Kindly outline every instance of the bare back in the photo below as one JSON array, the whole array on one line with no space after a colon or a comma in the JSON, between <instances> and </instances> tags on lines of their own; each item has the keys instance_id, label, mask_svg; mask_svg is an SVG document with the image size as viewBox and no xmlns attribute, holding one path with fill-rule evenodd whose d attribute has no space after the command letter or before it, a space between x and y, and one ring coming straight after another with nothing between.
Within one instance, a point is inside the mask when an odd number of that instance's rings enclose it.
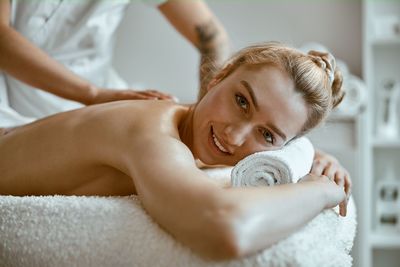
<instances>
[{"instance_id":1,"label":"bare back","mask_svg":"<svg viewBox=\"0 0 400 267\"><path fill-rule=\"evenodd\" d=\"M16 128L8 132L4 131L0 137L0 149L1 153L0 164L0 194L25 195L73 194L78 195L127 195L136 193L133 177L128 176L120 155L123 147L135 147L135 143L141 143L149 132L167 135L179 139L178 127L179 121L186 111L186 107L163 101L120 101L76 110L55 115L21 127ZM140 153L140 151L131 151L131 153Z\"/></svg>"}]
</instances>

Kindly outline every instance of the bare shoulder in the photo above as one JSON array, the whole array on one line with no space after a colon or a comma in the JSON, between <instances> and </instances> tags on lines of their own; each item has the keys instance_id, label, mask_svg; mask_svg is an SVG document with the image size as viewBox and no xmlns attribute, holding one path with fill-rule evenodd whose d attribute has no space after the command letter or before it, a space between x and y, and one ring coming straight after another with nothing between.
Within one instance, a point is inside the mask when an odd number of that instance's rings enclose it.
<instances>
[{"instance_id":1,"label":"bare shoulder","mask_svg":"<svg viewBox=\"0 0 400 267\"><path fill-rule=\"evenodd\" d=\"M101 134L104 131L110 130L113 135L122 134L131 134L132 132L141 133L141 130L148 131L152 130L157 131L163 129L168 129L172 130L176 125L182 115L187 109L186 107L167 101L136 101L128 100L108 103L82 109L79 114L74 117L87 127L90 125L97 134Z\"/></svg>"},{"instance_id":2,"label":"bare shoulder","mask_svg":"<svg viewBox=\"0 0 400 267\"><path fill-rule=\"evenodd\" d=\"M164 157L175 151L179 154L186 149L176 136L178 119L183 109L171 103L167 103L148 101L123 101L119 102L96 105L54 115L14 129L4 135L9 129L0 128L0 151L8 157L0 157L0 170L2 177L0 181L0 188L6 188L5 184L11 184L4 177L16 181L15 177L20 177L19 184L24 188L23 195L27 192L63 192L99 177L104 177L107 172L113 175L107 178L109 182L116 177L121 177L121 172L135 180L136 177L149 177L148 172L153 166L148 164L157 160L167 162L168 158ZM56 177L69 183L58 182L60 180L52 180L47 189L40 185L49 184L47 177ZM10 168L10 166L24 166L24 168ZM37 187L27 186L36 183ZM49 169L49 162L53 163ZM41 181L38 177L44 177Z\"/></svg>"},{"instance_id":3,"label":"bare shoulder","mask_svg":"<svg viewBox=\"0 0 400 267\"><path fill-rule=\"evenodd\" d=\"M90 147L97 147L99 151L93 150L97 157L104 154L108 161L118 158L126 153L140 155L138 148L149 142L154 142L154 138L149 141L149 138L155 136L158 138L164 137L179 138L178 128L179 120L188 108L166 101L119 101L119 102L104 104L83 109L74 116L78 122L75 130L76 136L80 136L80 142L90 142Z\"/></svg>"}]
</instances>

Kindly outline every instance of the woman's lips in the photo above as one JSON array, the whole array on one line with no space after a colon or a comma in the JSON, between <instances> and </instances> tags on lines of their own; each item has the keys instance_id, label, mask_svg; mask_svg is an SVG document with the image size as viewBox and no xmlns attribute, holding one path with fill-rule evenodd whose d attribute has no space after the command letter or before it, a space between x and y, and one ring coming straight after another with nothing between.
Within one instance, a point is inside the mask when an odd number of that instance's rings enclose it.
<instances>
[{"instance_id":1,"label":"woman's lips","mask_svg":"<svg viewBox=\"0 0 400 267\"><path fill-rule=\"evenodd\" d=\"M215 135L214 133L213 135L213 139L216 146L223 152L228 153L228 152L222 145L218 140L216 136Z\"/></svg>"},{"instance_id":2,"label":"woman's lips","mask_svg":"<svg viewBox=\"0 0 400 267\"><path fill-rule=\"evenodd\" d=\"M211 139L210 137L212 144L213 142L213 147L216 148L217 151L224 154L225 155L230 154L228 150L221 144L214 132L212 126L211 129Z\"/></svg>"}]
</instances>

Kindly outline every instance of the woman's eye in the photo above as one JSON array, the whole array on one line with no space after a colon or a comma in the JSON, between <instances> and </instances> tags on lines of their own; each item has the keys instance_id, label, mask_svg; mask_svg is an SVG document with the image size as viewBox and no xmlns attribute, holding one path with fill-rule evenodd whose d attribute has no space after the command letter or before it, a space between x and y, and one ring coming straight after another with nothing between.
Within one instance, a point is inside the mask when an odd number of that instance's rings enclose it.
<instances>
[{"instance_id":1,"label":"woman's eye","mask_svg":"<svg viewBox=\"0 0 400 267\"><path fill-rule=\"evenodd\" d=\"M235 98L236 96L236 101L239 106L243 109L247 111L249 107L249 104L246 98L240 95L236 95Z\"/></svg>"},{"instance_id":2,"label":"woman's eye","mask_svg":"<svg viewBox=\"0 0 400 267\"><path fill-rule=\"evenodd\" d=\"M264 138L266 142L272 144L274 143L274 139L272 134L268 130L264 129L262 132Z\"/></svg>"}]
</instances>

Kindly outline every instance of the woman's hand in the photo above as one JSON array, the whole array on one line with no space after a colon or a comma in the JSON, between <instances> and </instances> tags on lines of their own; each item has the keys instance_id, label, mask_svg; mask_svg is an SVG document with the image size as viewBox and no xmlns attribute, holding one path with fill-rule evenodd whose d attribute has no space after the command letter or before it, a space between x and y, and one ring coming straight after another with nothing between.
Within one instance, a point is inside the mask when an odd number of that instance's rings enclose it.
<instances>
[{"instance_id":1,"label":"woman's hand","mask_svg":"<svg viewBox=\"0 0 400 267\"><path fill-rule=\"evenodd\" d=\"M346 197L344 190L331 179L328 177L324 175L316 175L311 173L307 175L300 179L298 183L302 183L311 182L319 184L323 189L325 193L325 208L332 208L345 201ZM343 216L345 215L340 214Z\"/></svg>"},{"instance_id":2,"label":"woman's hand","mask_svg":"<svg viewBox=\"0 0 400 267\"><path fill-rule=\"evenodd\" d=\"M336 158L330 155L319 150L316 151L312 167L310 173L316 175L323 175L327 177L331 180L335 182L336 184L342 188L344 188L344 192L346 193L346 197L343 202L340 203L339 208L339 212L341 216L346 216L347 210L347 204L351 194L352 182L350 176L348 172L339 162Z\"/></svg>"},{"instance_id":3,"label":"woman's hand","mask_svg":"<svg viewBox=\"0 0 400 267\"><path fill-rule=\"evenodd\" d=\"M174 101L177 99L171 95L154 90L145 90L141 91L129 90L117 90L101 88L93 88L93 95L92 99L84 104L89 105L104 103L113 101L124 100L169 100Z\"/></svg>"}]
</instances>

